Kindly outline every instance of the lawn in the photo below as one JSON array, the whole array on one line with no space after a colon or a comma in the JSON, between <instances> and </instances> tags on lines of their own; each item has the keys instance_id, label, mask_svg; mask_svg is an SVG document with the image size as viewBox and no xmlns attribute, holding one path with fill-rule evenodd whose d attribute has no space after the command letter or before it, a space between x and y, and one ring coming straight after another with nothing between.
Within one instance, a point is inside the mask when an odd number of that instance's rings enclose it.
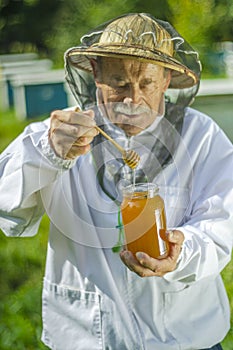
<instances>
[{"instance_id":1,"label":"lawn","mask_svg":"<svg viewBox=\"0 0 233 350\"><path fill-rule=\"evenodd\" d=\"M6 238L0 231L0 258L1 262L0 269L1 278L0 299L1 297L0 310L1 317L0 322L0 350L38 350L49 349L40 342L41 330L41 292L43 275L45 263L47 235L48 235L48 218L44 215L39 232L34 238ZM5 113L0 112L0 150L4 149L6 145L22 131L27 122L20 122L15 119L13 109ZM230 301L231 309L231 313L233 316L233 263L231 262L224 270L222 274ZM232 327L226 338L222 344L224 350L233 350L233 317L232 320Z\"/></svg>"},{"instance_id":2,"label":"lawn","mask_svg":"<svg viewBox=\"0 0 233 350\"><path fill-rule=\"evenodd\" d=\"M0 293L0 350L44 350L48 348L43 345L40 340L42 327L41 320L41 298L42 284L45 262L48 231L48 218L44 216L41 224L39 233L34 238L6 238L0 229L0 258L1 262L0 267L1 284ZM13 109L5 113L0 112L0 150L3 150L24 128L29 123L16 120Z\"/></svg>"}]
</instances>

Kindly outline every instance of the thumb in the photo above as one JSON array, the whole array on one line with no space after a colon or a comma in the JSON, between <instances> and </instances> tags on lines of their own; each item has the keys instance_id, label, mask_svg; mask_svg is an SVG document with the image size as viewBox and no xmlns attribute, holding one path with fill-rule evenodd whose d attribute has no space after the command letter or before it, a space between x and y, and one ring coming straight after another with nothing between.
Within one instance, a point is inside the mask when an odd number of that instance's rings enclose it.
<instances>
[{"instance_id":1,"label":"thumb","mask_svg":"<svg viewBox=\"0 0 233 350\"><path fill-rule=\"evenodd\" d=\"M83 111L83 114L91 118L92 119L94 119L95 115L94 111L91 109Z\"/></svg>"}]
</instances>

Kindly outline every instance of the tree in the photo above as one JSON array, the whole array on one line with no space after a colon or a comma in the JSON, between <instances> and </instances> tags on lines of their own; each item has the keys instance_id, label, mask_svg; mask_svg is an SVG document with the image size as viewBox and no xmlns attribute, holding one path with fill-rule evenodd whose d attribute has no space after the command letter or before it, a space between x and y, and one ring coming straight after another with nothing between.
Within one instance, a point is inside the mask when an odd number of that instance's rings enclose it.
<instances>
[{"instance_id":1,"label":"tree","mask_svg":"<svg viewBox=\"0 0 233 350\"><path fill-rule=\"evenodd\" d=\"M181 0L178 2L175 0L168 0L169 7L172 14L172 21L177 30L180 31L185 38L196 46L201 46L205 45L207 47L215 42L227 40L232 41L233 39L233 4L232 0Z\"/></svg>"},{"instance_id":2,"label":"tree","mask_svg":"<svg viewBox=\"0 0 233 350\"><path fill-rule=\"evenodd\" d=\"M1 30L0 43L0 53L15 53L35 50L41 53L48 54L50 48L47 46L46 39L48 34L53 27L57 11L62 3L61 1L47 0L3 0L0 3L0 26Z\"/></svg>"},{"instance_id":3,"label":"tree","mask_svg":"<svg viewBox=\"0 0 233 350\"><path fill-rule=\"evenodd\" d=\"M216 51L215 43L222 41L233 41L233 0L117 0L14 0L0 0L0 53L4 53L32 51L38 51L40 55L49 56L59 66L63 66L63 54L66 49L80 44L80 37L89 30L114 17L130 12L148 12L158 18L171 22L175 27L194 48L199 52L206 68L209 63L209 55Z\"/></svg>"},{"instance_id":4,"label":"tree","mask_svg":"<svg viewBox=\"0 0 233 350\"><path fill-rule=\"evenodd\" d=\"M210 36L214 42L227 41L233 41L233 4L232 0L215 0L214 2L213 11L213 15L214 19L209 27Z\"/></svg>"}]
</instances>

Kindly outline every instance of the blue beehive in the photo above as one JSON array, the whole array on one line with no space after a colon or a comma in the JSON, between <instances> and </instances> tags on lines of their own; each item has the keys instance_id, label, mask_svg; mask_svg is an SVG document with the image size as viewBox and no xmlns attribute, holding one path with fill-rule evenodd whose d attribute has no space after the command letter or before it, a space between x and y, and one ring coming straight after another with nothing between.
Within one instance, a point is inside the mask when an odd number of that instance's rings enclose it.
<instances>
[{"instance_id":1,"label":"blue beehive","mask_svg":"<svg viewBox=\"0 0 233 350\"><path fill-rule=\"evenodd\" d=\"M7 99L4 101L3 110L14 106L14 101L13 88L11 82L15 77L17 75L27 74L42 73L51 70L53 64L51 60L47 59L41 60L19 61L16 62L12 61L6 62L0 62L0 74L1 88L0 95Z\"/></svg>"},{"instance_id":2,"label":"blue beehive","mask_svg":"<svg viewBox=\"0 0 233 350\"><path fill-rule=\"evenodd\" d=\"M71 97L67 92L64 76L64 70L52 70L45 73L15 76L11 83L13 87L13 90L15 105L16 116L21 119L30 118L35 118L44 115L48 115L52 110L65 108L69 106Z\"/></svg>"}]
</instances>

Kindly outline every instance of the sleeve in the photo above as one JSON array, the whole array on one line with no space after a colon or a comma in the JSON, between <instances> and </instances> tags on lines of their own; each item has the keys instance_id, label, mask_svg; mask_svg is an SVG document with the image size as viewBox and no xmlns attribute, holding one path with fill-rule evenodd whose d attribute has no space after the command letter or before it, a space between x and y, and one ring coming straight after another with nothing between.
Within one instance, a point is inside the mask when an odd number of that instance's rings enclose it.
<instances>
[{"instance_id":1,"label":"sleeve","mask_svg":"<svg viewBox=\"0 0 233 350\"><path fill-rule=\"evenodd\" d=\"M49 120L32 124L28 126L20 136L12 142L0 156L0 227L5 234L9 236L31 236L36 234L42 217L44 212L40 191L48 186L55 181L63 172L72 167L75 161L68 160L64 160L56 156L49 144L48 139Z\"/></svg>"},{"instance_id":2,"label":"sleeve","mask_svg":"<svg viewBox=\"0 0 233 350\"><path fill-rule=\"evenodd\" d=\"M230 260L233 242L233 147L231 143L220 129L216 127L215 133L207 136L207 140L203 144L202 150L197 152L193 167L192 182L192 190L189 213L183 225L176 228L184 233L185 239L176 270L165 275L165 279L169 281L178 281L186 283L192 283L207 277L214 278L218 275Z\"/></svg>"}]
</instances>

